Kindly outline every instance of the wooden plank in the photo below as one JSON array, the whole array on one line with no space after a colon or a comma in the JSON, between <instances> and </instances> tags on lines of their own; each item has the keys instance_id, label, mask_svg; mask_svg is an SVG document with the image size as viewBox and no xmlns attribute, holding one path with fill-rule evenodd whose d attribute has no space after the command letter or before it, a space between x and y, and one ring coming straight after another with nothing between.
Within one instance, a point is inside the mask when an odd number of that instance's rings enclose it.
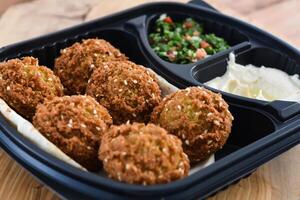
<instances>
[{"instance_id":1,"label":"wooden plank","mask_svg":"<svg viewBox=\"0 0 300 200\"><path fill-rule=\"evenodd\" d=\"M35 199L43 199L48 200L53 199L59 199L54 193L49 190L42 184L37 181L25 170L17 163L12 159L0 148L0 166L1 164L0 171L0 200L6 200Z\"/></svg>"},{"instance_id":2,"label":"wooden plank","mask_svg":"<svg viewBox=\"0 0 300 200\"><path fill-rule=\"evenodd\" d=\"M299 26L300 20L300 0L290 0L288 1L283 1L277 4L273 4L273 5L260 10L259 11L250 13L245 16L252 21L257 21L257 25L265 29L282 38L294 46L300 49L300 24Z\"/></svg>"},{"instance_id":3,"label":"wooden plank","mask_svg":"<svg viewBox=\"0 0 300 200\"><path fill-rule=\"evenodd\" d=\"M140 5L146 3L162 2L158 0L151 0L153 1L147 0L126 0L118 1L102 0L101 3L91 9L89 13L87 15L85 19L85 21L89 21L90 20L108 15L125 9L128 8ZM233 9L227 5L221 2L221 0L208 0L207 2L209 3L220 10L225 11L225 13L233 16L237 16L243 18L243 15ZM186 3L190 0L164 0L164 2L173 2Z\"/></svg>"},{"instance_id":4,"label":"wooden plank","mask_svg":"<svg viewBox=\"0 0 300 200\"><path fill-rule=\"evenodd\" d=\"M98 3L98 0L64 0L62 4L61 1L51 0L39 0L35 1L16 5L10 8L4 13L0 19L0 27L2 27L0 33L0 47L23 40L28 39L53 32L61 29L81 23L84 19L91 8Z\"/></svg>"},{"instance_id":5,"label":"wooden plank","mask_svg":"<svg viewBox=\"0 0 300 200\"><path fill-rule=\"evenodd\" d=\"M28 1L30 0L1 0L0 5L0 15L8 8L13 5L24 2Z\"/></svg>"},{"instance_id":6,"label":"wooden plank","mask_svg":"<svg viewBox=\"0 0 300 200\"><path fill-rule=\"evenodd\" d=\"M296 158L299 157L300 149L300 145L299 145L288 151L258 168L251 176L247 178L242 180L238 183L229 187L229 188L224 191L220 192L209 200L241 200L239 199L248 200L291 200L300 200L300 160Z\"/></svg>"},{"instance_id":7,"label":"wooden plank","mask_svg":"<svg viewBox=\"0 0 300 200\"><path fill-rule=\"evenodd\" d=\"M274 4L277 4L287 0L262 0L264 1L258 0L239 0L241 1L233 0L219 0L219 2L221 2L231 8L237 11L242 14L246 14L251 13L254 11L257 12L257 11L265 8L270 6Z\"/></svg>"}]
</instances>

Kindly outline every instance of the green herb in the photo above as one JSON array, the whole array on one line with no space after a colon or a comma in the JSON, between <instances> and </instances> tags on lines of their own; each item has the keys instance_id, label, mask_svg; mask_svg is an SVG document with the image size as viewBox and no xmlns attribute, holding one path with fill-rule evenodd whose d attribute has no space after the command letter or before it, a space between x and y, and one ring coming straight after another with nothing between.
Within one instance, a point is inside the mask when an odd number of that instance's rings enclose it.
<instances>
[{"instance_id":1,"label":"green herb","mask_svg":"<svg viewBox=\"0 0 300 200\"><path fill-rule=\"evenodd\" d=\"M190 18L185 19L183 22L174 22L173 19L165 14L162 14L155 24L154 32L149 34L149 40L152 48L161 58L170 62L181 64L185 64L197 61L203 59L208 56L219 52L228 49L229 47L228 43L224 39L219 37L214 34L204 34L203 32L204 30L203 25Z\"/></svg>"}]
</instances>

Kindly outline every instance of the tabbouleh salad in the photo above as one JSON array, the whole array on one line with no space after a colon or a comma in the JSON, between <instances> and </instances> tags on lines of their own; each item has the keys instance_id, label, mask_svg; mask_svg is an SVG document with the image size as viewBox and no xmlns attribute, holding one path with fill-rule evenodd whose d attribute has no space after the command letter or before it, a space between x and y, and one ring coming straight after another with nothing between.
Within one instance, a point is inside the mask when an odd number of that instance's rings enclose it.
<instances>
[{"instance_id":1,"label":"tabbouleh salad","mask_svg":"<svg viewBox=\"0 0 300 200\"><path fill-rule=\"evenodd\" d=\"M154 51L163 59L170 62L180 64L185 64L189 63L196 62L216 53L228 49L229 47L228 43L224 39L219 37L212 33L208 34L203 33L204 31L203 24L198 23L194 19L190 18L186 18L183 22L174 22L173 19L165 14L162 14L159 18L155 23L154 32L150 33L149 36L150 44Z\"/></svg>"}]
</instances>

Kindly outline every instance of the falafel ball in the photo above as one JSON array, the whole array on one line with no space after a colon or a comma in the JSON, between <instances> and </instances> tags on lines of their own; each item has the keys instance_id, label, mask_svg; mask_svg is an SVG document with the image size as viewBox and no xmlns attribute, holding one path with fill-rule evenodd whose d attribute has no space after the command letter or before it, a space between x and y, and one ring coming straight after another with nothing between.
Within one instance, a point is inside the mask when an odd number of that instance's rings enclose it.
<instances>
[{"instance_id":1,"label":"falafel ball","mask_svg":"<svg viewBox=\"0 0 300 200\"><path fill-rule=\"evenodd\" d=\"M61 50L61 55L55 61L54 71L57 76L61 79L63 86L64 84L66 94L72 95L73 94L84 94L85 92L87 83L94 69L98 68L102 62L115 61L127 60L127 57L114 47L108 42L102 39L88 39L81 42L83 43L76 43L69 47Z\"/></svg>"},{"instance_id":2,"label":"falafel ball","mask_svg":"<svg viewBox=\"0 0 300 200\"><path fill-rule=\"evenodd\" d=\"M145 125L141 123L128 124L130 123L119 126L113 126L104 134L99 151L99 159L103 161L103 166L109 177L121 181L133 184L140 184L147 185L167 183L187 176L190 168L188 157L183 151L180 140L175 136L167 133L167 131L160 127L153 124Z\"/></svg>"},{"instance_id":3,"label":"falafel ball","mask_svg":"<svg viewBox=\"0 0 300 200\"><path fill-rule=\"evenodd\" d=\"M77 95L79 96L71 96L57 97L52 100L47 100L42 104L38 105L36 113L33 119L33 124L47 139L53 143L65 153L88 170L92 171L96 171L100 169L100 163L97 158L99 146L103 134L112 123L112 119L107 110L91 97Z\"/></svg>"},{"instance_id":4,"label":"falafel ball","mask_svg":"<svg viewBox=\"0 0 300 200\"><path fill-rule=\"evenodd\" d=\"M184 90L180 90L166 97L154 110L151 117L151 122L159 125L167 130L168 132L177 136L182 140L184 152L188 155L191 162L196 162L205 160L212 154L223 147L231 131L232 122L233 118L228 109L228 104L222 99L221 95L200 87L189 87Z\"/></svg>"},{"instance_id":5,"label":"falafel ball","mask_svg":"<svg viewBox=\"0 0 300 200\"><path fill-rule=\"evenodd\" d=\"M142 66L129 61L121 61L117 62L113 62L103 63L103 66L96 69L92 75L87 87L87 91L86 94L93 97L102 105L108 109L113 118L115 124L120 124L127 121L144 122L148 122L150 118L150 115L153 109L161 100L161 92L155 76Z\"/></svg>"},{"instance_id":6,"label":"falafel ball","mask_svg":"<svg viewBox=\"0 0 300 200\"><path fill-rule=\"evenodd\" d=\"M32 57L25 57L20 59L12 59L5 62L0 63L0 97L4 100L15 110L21 115L27 119L31 121L33 116L35 113L36 107L38 104L43 102L45 98L52 98L55 96L63 96L63 87L61 83L59 78L55 76L51 70L46 67L38 65L38 60Z\"/></svg>"}]
</instances>

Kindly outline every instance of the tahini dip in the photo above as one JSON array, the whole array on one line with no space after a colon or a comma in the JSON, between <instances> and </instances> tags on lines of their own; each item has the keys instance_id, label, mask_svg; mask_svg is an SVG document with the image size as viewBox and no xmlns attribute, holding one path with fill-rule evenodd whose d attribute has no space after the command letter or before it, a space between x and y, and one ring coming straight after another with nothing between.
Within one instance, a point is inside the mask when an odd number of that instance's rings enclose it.
<instances>
[{"instance_id":1,"label":"tahini dip","mask_svg":"<svg viewBox=\"0 0 300 200\"><path fill-rule=\"evenodd\" d=\"M226 92L231 93L242 96L256 99L269 101L278 100L295 101L300 102L300 82L298 74L293 75L289 75L285 72L274 68L268 68L263 66L259 67L249 64L245 66L235 63L235 55L231 52L229 59L226 72L223 76L217 77L205 83L207 85L213 88L221 90Z\"/></svg>"}]
</instances>

